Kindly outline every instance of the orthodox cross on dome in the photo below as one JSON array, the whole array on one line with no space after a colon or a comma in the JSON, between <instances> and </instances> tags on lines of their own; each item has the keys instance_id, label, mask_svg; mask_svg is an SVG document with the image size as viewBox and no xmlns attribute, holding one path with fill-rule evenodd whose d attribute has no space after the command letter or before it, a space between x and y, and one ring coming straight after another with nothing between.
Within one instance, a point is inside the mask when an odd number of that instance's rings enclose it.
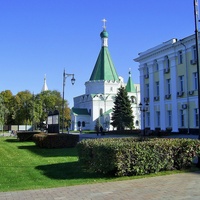
<instances>
[{"instance_id":1,"label":"orthodox cross on dome","mask_svg":"<svg viewBox=\"0 0 200 200\"><path fill-rule=\"evenodd\" d=\"M103 24L103 29L106 30L106 21L108 20L104 19L102 20Z\"/></svg>"}]
</instances>

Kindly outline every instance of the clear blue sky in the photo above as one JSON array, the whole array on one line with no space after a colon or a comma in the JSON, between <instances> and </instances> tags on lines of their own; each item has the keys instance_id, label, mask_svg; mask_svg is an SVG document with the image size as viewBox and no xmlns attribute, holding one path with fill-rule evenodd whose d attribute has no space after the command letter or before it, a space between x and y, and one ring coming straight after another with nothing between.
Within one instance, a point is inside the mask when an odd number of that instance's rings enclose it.
<instances>
[{"instance_id":1,"label":"clear blue sky","mask_svg":"<svg viewBox=\"0 0 200 200\"><path fill-rule=\"evenodd\" d=\"M42 90L44 76L46 73L48 89L62 91L62 75L65 67L66 72L75 74L76 82L74 86L71 85L70 78L66 79L65 97L69 102L69 107L73 107L73 97L81 95L85 93L85 87L84 83L89 80L92 71L101 47L100 33L103 25L102 20L104 17L107 21L106 25L109 36L108 44L110 53L119 76L121 76L127 81L129 68L132 68L132 74L133 82L139 83L139 77L138 64L132 60L137 57L139 53L173 38L181 39L194 33L194 21L193 0L105 0L0 0L0 91L11 90L14 95L19 91L28 90L37 94Z\"/></svg>"}]
</instances>

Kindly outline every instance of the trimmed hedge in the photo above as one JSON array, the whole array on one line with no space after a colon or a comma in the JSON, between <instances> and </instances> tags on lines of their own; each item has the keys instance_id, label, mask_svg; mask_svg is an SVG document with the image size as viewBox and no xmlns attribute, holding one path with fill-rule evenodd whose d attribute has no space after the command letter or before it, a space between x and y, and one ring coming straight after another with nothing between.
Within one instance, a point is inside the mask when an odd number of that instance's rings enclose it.
<instances>
[{"instance_id":1,"label":"trimmed hedge","mask_svg":"<svg viewBox=\"0 0 200 200\"><path fill-rule=\"evenodd\" d=\"M41 131L17 131L17 137L19 141L32 141L33 135L36 134L41 133Z\"/></svg>"},{"instance_id":2,"label":"trimmed hedge","mask_svg":"<svg viewBox=\"0 0 200 200\"><path fill-rule=\"evenodd\" d=\"M131 130L111 130L107 132L111 135L113 134L114 135L133 135L131 134L136 135L137 135L141 133L141 130L139 129L135 129Z\"/></svg>"},{"instance_id":3,"label":"trimmed hedge","mask_svg":"<svg viewBox=\"0 0 200 200\"><path fill-rule=\"evenodd\" d=\"M75 147L79 141L79 135L65 134L51 133L47 133L49 134L43 133L45 134L36 134L33 136L33 140L37 146L41 147L42 148L58 148L71 147Z\"/></svg>"},{"instance_id":4,"label":"trimmed hedge","mask_svg":"<svg viewBox=\"0 0 200 200\"><path fill-rule=\"evenodd\" d=\"M84 166L86 168L96 172L118 176L145 175L143 174L155 173L161 171L173 170L178 169L178 170L191 167L193 158L198 155L200 155L200 140L184 139L160 139L156 138L152 139L142 138L103 138L105 139L84 140L78 143L77 148L78 150L79 160Z\"/></svg>"}]
</instances>

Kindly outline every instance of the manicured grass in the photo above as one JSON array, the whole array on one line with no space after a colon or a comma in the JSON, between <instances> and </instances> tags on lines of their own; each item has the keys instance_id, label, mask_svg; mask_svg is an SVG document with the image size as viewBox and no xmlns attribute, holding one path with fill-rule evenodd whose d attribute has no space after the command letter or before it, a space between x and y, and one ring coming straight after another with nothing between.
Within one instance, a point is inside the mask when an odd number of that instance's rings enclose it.
<instances>
[{"instance_id":1,"label":"manicured grass","mask_svg":"<svg viewBox=\"0 0 200 200\"><path fill-rule=\"evenodd\" d=\"M89 172L83 169L79 163L76 148L50 149L42 149L38 147L32 142L19 142L16 138L10 137L1 137L0 140L0 191L10 191L19 190L34 189L54 187L67 186L72 185L92 183L110 181L120 180L124 180L136 178L141 178L141 176L137 177L132 177L114 178L99 174ZM158 173L160 175L180 172L178 171L174 172L170 172ZM148 175L148 177L153 175Z\"/></svg>"}]
</instances>

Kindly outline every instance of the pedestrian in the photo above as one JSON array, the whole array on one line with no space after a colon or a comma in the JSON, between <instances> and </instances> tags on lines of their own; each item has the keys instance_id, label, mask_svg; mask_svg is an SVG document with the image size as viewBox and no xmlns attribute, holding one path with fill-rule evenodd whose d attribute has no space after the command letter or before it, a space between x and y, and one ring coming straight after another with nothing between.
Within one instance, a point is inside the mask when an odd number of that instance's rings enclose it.
<instances>
[{"instance_id":1,"label":"pedestrian","mask_svg":"<svg viewBox=\"0 0 200 200\"><path fill-rule=\"evenodd\" d=\"M81 127L79 129L81 135L82 131L82 128Z\"/></svg>"},{"instance_id":2,"label":"pedestrian","mask_svg":"<svg viewBox=\"0 0 200 200\"><path fill-rule=\"evenodd\" d=\"M97 137L99 134L99 127L97 127L96 129Z\"/></svg>"},{"instance_id":3,"label":"pedestrian","mask_svg":"<svg viewBox=\"0 0 200 200\"><path fill-rule=\"evenodd\" d=\"M102 136L103 134L103 127L101 125L100 130Z\"/></svg>"}]
</instances>

